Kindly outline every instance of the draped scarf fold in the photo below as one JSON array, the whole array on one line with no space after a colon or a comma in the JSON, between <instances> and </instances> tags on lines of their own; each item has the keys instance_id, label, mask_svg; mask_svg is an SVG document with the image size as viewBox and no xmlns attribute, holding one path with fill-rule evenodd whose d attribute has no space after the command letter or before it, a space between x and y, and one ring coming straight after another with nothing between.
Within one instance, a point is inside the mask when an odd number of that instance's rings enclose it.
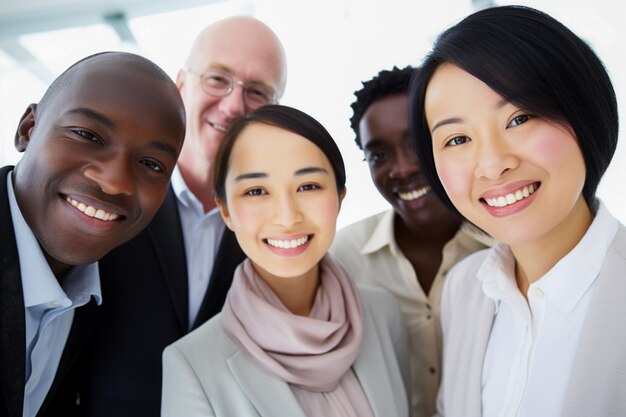
<instances>
[{"instance_id":1,"label":"draped scarf fold","mask_svg":"<svg viewBox=\"0 0 626 417\"><path fill-rule=\"evenodd\" d=\"M237 269L222 312L222 320L225 330L250 361L265 372L289 384L308 417L323 416L372 417L371 408L359 382L351 368L359 352L363 336L363 310L357 288L353 281L336 262L327 255L320 261L320 282L310 314L306 317L292 314L255 271L250 260L246 259Z\"/></svg>"}]
</instances>

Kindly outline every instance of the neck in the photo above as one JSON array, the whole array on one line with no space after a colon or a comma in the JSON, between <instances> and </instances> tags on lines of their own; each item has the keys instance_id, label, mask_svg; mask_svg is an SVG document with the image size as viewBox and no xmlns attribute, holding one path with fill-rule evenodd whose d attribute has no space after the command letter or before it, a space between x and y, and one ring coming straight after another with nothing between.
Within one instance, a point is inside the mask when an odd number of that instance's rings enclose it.
<instances>
[{"instance_id":1,"label":"neck","mask_svg":"<svg viewBox=\"0 0 626 417\"><path fill-rule=\"evenodd\" d=\"M531 242L524 242L511 247L516 263L515 271L517 284L521 293L526 297L529 286L541 278L576 246L584 236L593 221L592 213L584 200L581 196L566 219L552 230Z\"/></svg>"},{"instance_id":2,"label":"neck","mask_svg":"<svg viewBox=\"0 0 626 417\"><path fill-rule=\"evenodd\" d=\"M44 251L44 255L52 272L59 283L61 283L69 271L72 267L72 266L61 262L51 257L48 253Z\"/></svg>"},{"instance_id":3,"label":"neck","mask_svg":"<svg viewBox=\"0 0 626 417\"><path fill-rule=\"evenodd\" d=\"M435 221L431 221L427 223L419 224L407 222L396 214L394 224L394 233L397 241L401 249L408 247L426 247L431 248L435 247L439 250L456 235L461 225L461 220L453 214L447 212L442 214L440 218Z\"/></svg>"},{"instance_id":4,"label":"neck","mask_svg":"<svg viewBox=\"0 0 626 417\"><path fill-rule=\"evenodd\" d=\"M179 164L179 169L187 187L202 204L205 214L216 207L215 198L210 172L211 172L210 165L204 168L205 169L196 170L184 164Z\"/></svg>"},{"instance_id":5,"label":"neck","mask_svg":"<svg viewBox=\"0 0 626 417\"><path fill-rule=\"evenodd\" d=\"M253 264L258 274L272 290L288 310L293 314L301 316L308 316L312 308L320 281L319 278L319 263L313 269L301 276L295 277L280 277L270 274L259 267L255 264Z\"/></svg>"}]
</instances>

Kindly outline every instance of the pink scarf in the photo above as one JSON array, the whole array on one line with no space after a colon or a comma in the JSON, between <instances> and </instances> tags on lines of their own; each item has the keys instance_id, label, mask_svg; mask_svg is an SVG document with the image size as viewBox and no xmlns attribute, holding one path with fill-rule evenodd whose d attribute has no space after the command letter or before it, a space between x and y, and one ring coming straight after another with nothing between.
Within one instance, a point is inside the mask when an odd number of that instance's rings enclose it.
<instances>
[{"instance_id":1,"label":"pink scarf","mask_svg":"<svg viewBox=\"0 0 626 417\"><path fill-rule=\"evenodd\" d=\"M290 313L265 282L256 274L250 260L246 259L237 269L222 312L223 326L248 359L265 372L289 384L294 394L308 417L320 416L373 417L369 403L351 367L359 352L363 335L363 316L361 302L355 284L335 261L326 256L320 262L320 283L309 317L298 316Z\"/></svg>"}]
</instances>

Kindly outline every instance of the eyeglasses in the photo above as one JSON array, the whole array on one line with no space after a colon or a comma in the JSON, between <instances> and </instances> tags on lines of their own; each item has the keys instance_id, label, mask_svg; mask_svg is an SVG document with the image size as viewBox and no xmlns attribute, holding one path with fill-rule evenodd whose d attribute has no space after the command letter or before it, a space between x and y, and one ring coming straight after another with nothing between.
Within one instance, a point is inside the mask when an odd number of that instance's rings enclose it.
<instances>
[{"instance_id":1,"label":"eyeglasses","mask_svg":"<svg viewBox=\"0 0 626 417\"><path fill-rule=\"evenodd\" d=\"M252 110L265 105L276 103L276 92L269 86L256 82L251 82L247 83L241 80L235 78L228 72L216 69L210 69L203 73L199 74L188 69L184 69L188 72L200 78L202 87L205 93L217 97L223 97L228 95L233 91L235 83L242 86L244 91L243 96L245 105Z\"/></svg>"}]
</instances>

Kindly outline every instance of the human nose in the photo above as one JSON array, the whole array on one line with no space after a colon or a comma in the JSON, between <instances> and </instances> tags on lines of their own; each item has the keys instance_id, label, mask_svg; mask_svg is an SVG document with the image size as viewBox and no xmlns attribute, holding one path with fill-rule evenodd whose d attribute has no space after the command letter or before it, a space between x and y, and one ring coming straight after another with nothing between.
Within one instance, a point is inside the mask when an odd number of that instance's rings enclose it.
<instances>
[{"instance_id":1,"label":"human nose","mask_svg":"<svg viewBox=\"0 0 626 417\"><path fill-rule=\"evenodd\" d=\"M510 148L503 139L497 138L493 138L481 145L477 157L475 173L476 178L491 179L497 179L508 172L515 169L519 164L519 159Z\"/></svg>"},{"instance_id":2,"label":"human nose","mask_svg":"<svg viewBox=\"0 0 626 417\"><path fill-rule=\"evenodd\" d=\"M104 160L96 161L88 165L84 170L84 176L88 179L96 183L104 193L111 195L133 195L135 188L133 180L132 169L124 156L116 156Z\"/></svg>"},{"instance_id":3,"label":"human nose","mask_svg":"<svg viewBox=\"0 0 626 417\"><path fill-rule=\"evenodd\" d=\"M221 98L219 106L219 109L230 118L235 118L241 116L245 114L244 87L238 81L234 81L232 91L227 95Z\"/></svg>"},{"instance_id":4,"label":"human nose","mask_svg":"<svg viewBox=\"0 0 626 417\"><path fill-rule=\"evenodd\" d=\"M284 195L282 196L278 196L275 202L274 211L274 224L280 225L285 227L289 227L302 221L302 213L294 196Z\"/></svg>"},{"instance_id":5,"label":"human nose","mask_svg":"<svg viewBox=\"0 0 626 417\"><path fill-rule=\"evenodd\" d=\"M418 169L417 156L414 150L407 145L401 151L397 153L394 163L389 173L389 177L393 179L401 179L406 178L416 173Z\"/></svg>"}]
</instances>

